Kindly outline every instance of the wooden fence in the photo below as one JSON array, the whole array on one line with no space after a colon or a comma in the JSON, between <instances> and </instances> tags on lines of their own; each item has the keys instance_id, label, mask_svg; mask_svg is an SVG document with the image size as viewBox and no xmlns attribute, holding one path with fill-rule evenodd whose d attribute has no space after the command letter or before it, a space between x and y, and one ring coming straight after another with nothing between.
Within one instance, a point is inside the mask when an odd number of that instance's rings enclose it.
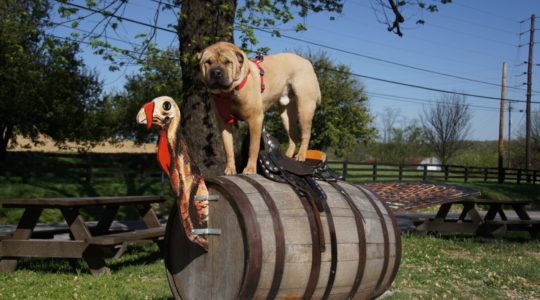
<instances>
[{"instance_id":1,"label":"wooden fence","mask_svg":"<svg viewBox=\"0 0 540 300\"><path fill-rule=\"evenodd\" d=\"M499 173L498 168L464 166L452 165L387 164L365 163L342 161L329 161L330 165L333 169L342 174L345 179L352 182L372 180L375 181L381 180L438 181L461 181L466 183L471 181L490 182L498 182L499 178ZM536 170L527 170L511 168L503 168L501 176L502 182L519 184L526 182L534 184L538 182L540 171Z\"/></svg>"},{"instance_id":2,"label":"wooden fence","mask_svg":"<svg viewBox=\"0 0 540 300\"><path fill-rule=\"evenodd\" d=\"M155 154L66 154L23 152L8 152L5 162L0 165L0 176L7 177L20 177L24 181L33 178L43 178L80 181L89 183L97 179L122 178L160 178L162 173L157 163ZM330 166L351 182L364 181L392 180L425 181L497 182L499 174L497 168L476 167L452 165L384 164L365 163L342 161L330 161ZM503 182L512 183L520 183L529 182L534 184L538 182L540 171L509 168L504 168L502 176Z\"/></svg>"},{"instance_id":3,"label":"wooden fence","mask_svg":"<svg viewBox=\"0 0 540 300\"><path fill-rule=\"evenodd\" d=\"M104 178L146 178L150 177L161 178L161 173L156 160L156 154L71 154L49 153L27 152L8 152L5 162L0 167L0 176L7 177L18 177L22 178L23 182L31 178L41 178L80 181L89 183L97 179Z\"/></svg>"}]
</instances>

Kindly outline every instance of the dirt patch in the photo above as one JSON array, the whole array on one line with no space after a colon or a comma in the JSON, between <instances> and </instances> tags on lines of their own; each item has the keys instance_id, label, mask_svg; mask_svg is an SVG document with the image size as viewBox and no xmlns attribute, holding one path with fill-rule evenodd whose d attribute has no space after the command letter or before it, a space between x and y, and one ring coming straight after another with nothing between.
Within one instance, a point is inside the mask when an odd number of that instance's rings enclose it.
<instances>
[{"instance_id":1,"label":"dirt patch","mask_svg":"<svg viewBox=\"0 0 540 300\"><path fill-rule=\"evenodd\" d=\"M28 139L21 137L17 137L17 145L10 144L8 148L9 151L19 151L42 152L56 152L71 153L77 151L78 145L74 143L67 143L66 149L57 147L51 139L47 137L40 137L41 144L35 145ZM111 143L105 143L92 148L87 152L96 153L156 153L157 148L155 143L149 143L138 145L131 141L124 141L122 142L113 144Z\"/></svg>"}]
</instances>

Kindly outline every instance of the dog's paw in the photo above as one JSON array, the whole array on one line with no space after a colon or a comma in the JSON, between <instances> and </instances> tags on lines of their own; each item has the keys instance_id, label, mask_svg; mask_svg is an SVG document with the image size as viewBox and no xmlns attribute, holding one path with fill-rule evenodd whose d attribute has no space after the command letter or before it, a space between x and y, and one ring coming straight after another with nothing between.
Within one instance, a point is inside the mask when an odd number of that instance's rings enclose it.
<instances>
[{"instance_id":1,"label":"dog's paw","mask_svg":"<svg viewBox=\"0 0 540 300\"><path fill-rule=\"evenodd\" d=\"M254 174L256 174L256 167L245 166L247 167L245 168L244 169L242 173L245 175Z\"/></svg>"},{"instance_id":2,"label":"dog's paw","mask_svg":"<svg viewBox=\"0 0 540 300\"><path fill-rule=\"evenodd\" d=\"M286 156L290 158L293 157L295 149L295 146L293 145L289 145L289 146L286 151L285 154Z\"/></svg>"},{"instance_id":3,"label":"dog's paw","mask_svg":"<svg viewBox=\"0 0 540 300\"><path fill-rule=\"evenodd\" d=\"M305 161L306 159L306 153L301 151L295 156L295 159L298 161Z\"/></svg>"},{"instance_id":4,"label":"dog's paw","mask_svg":"<svg viewBox=\"0 0 540 300\"><path fill-rule=\"evenodd\" d=\"M234 166L227 166L224 172L225 175L233 175L237 174L236 167Z\"/></svg>"}]
</instances>

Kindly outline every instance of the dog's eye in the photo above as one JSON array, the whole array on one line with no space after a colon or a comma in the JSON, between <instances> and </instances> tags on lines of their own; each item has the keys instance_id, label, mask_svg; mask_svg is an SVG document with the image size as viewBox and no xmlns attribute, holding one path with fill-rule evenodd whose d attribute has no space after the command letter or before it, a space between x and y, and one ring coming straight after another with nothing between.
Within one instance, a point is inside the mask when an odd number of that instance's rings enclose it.
<instances>
[{"instance_id":1,"label":"dog's eye","mask_svg":"<svg viewBox=\"0 0 540 300\"><path fill-rule=\"evenodd\" d=\"M165 111L167 111L171 109L171 103L167 101L165 101L162 106Z\"/></svg>"},{"instance_id":2,"label":"dog's eye","mask_svg":"<svg viewBox=\"0 0 540 300\"><path fill-rule=\"evenodd\" d=\"M211 60L207 60L206 59L205 64L210 65L212 64L212 61Z\"/></svg>"}]
</instances>

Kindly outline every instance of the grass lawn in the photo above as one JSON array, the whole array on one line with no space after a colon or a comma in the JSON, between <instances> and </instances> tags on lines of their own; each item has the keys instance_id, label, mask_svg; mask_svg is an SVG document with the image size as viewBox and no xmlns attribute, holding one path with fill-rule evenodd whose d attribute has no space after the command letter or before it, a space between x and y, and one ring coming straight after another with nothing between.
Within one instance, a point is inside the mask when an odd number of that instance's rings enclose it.
<instances>
[{"instance_id":1,"label":"grass lawn","mask_svg":"<svg viewBox=\"0 0 540 300\"><path fill-rule=\"evenodd\" d=\"M540 299L540 241L532 240L526 235L507 235L489 240L468 236L450 236L434 237L421 234L402 233L402 262L398 275L386 299ZM14 273L0 273L0 299L168 299L171 295L167 281L162 257L155 245L132 246L120 259L107 261L112 270L112 276L92 277L83 260L41 259L23 259ZM0 198L72 197L87 196L140 195L159 194L162 185L155 179L97 179L90 185L84 183L52 181L48 179L33 179L27 182L13 179L0 178ZM540 185L481 183L470 183L466 185L479 189L487 199L529 199L540 203ZM15 224L20 216L21 210L0 209L0 224ZM40 222L54 222L61 217L45 212ZM164 194L169 197L168 203L173 202L166 182ZM120 212L129 217L129 212Z\"/></svg>"},{"instance_id":2,"label":"grass lawn","mask_svg":"<svg viewBox=\"0 0 540 300\"><path fill-rule=\"evenodd\" d=\"M17 271L10 273L0 273L0 299L166 299L171 297L165 273L164 263L157 246L153 245L133 246L120 258L115 260L106 260L112 271L112 276L101 276L95 277L90 274L87 265L81 260L53 259L21 259Z\"/></svg>"},{"instance_id":3,"label":"grass lawn","mask_svg":"<svg viewBox=\"0 0 540 300\"><path fill-rule=\"evenodd\" d=\"M403 255L401 266L396 279L391 289L391 295L386 299L540 299L540 242L536 240L530 240L527 235L506 236L488 240L469 236L450 236L436 237L412 233L403 233L402 238Z\"/></svg>"},{"instance_id":4,"label":"grass lawn","mask_svg":"<svg viewBox=\"0 0 540 300\"><path fill-rule=\"evenodd\" d=\"M385 299L540 299L540 242L531 240L524 235L503 237L493 240L488 240L466 236L433 237L420 234L403 233L402 237L403 247L402 263L395 282ZM143 246L133 246L120 259L107 261L112 269L112 276L92 277L85 263L79 260L74 261L45 259L24 259L14 273L0 273L0 299L167 299L171 296L165 273L163 261L155 244Z\"/></svg>"}]
</instances>

